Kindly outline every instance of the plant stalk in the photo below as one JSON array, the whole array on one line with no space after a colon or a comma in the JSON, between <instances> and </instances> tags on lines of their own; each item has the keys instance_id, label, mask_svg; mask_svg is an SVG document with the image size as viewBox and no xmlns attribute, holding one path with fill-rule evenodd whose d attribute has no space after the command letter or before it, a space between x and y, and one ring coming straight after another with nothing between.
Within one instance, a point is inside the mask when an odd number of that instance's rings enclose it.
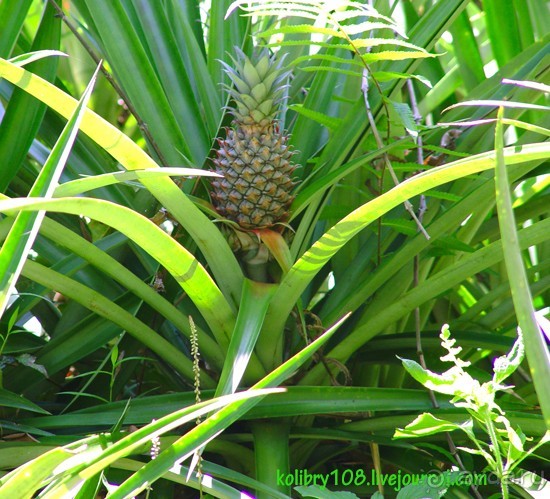
<instances>
[{"instance_id":1,"label":"plant stalk","mask_svg":"<svg viewBox=\"0 0 550 499\"><path fill-rule=\"evenodd\" d=\"M276 421L263 421L252 424L252 431L254 442L256 470L256 479L260 482L284 494L290 496L290 486L285 484L281 477L286 477L289 473L289 429L287 424ZM257 495L257 499L270 499L270 495L265 492L258 491Z\"/></svg>"}]
</instances>

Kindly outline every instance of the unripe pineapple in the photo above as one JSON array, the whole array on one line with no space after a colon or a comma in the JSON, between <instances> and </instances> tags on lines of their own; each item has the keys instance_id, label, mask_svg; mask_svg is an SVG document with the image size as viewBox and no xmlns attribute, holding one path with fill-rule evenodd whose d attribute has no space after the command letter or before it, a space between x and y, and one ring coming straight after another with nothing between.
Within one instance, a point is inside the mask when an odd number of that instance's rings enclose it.
<instances>
[{"instance_id":1,"label":"unripe pineapple","mask_svg":"<svg viewBox=\"0 0 550 499\"><path fill-rule=\"evenodd\" d=\"M265 51L255 64L239 49L237 59L233 60L235 68L224 64L226 72L235 87L227 89L235 104L230 110L234 119L225 139L218 139L219 147L215 161L216 171L224 177L213 180L212 200L217 211L224 217L235 222L244 230L265 229L285 221L288 209L293 199L291 192L294 185L291 176L296 166L290 162L292 154L287 145L288 138L280 129L276 117L279 105L283 98L284 82L289 74L281 70L281 62L277 63Z\"/></svg>"}]
</instances>

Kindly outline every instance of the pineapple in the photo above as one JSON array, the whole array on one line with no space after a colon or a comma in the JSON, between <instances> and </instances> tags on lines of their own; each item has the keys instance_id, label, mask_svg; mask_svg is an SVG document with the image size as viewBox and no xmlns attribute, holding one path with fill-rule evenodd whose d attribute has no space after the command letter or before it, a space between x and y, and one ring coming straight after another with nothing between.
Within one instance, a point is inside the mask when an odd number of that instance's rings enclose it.
<instances>
[{"instance_id":1,"label":"pineapple","mask_svg":"<svg viewBox=\"0 0 550 499\"><path fill-rule=\"evenodd\" d=\"M288 209L293 199L291 191L295 184L291 176L296 167L290 160L293 154L287 146L288 136L281 131L275 116L283 98L284 82L289 74L281 69L281 62L277 63L264 51L255 64L239 49L237 58L233 60L235 69L225 64L225 70L234 85L227 89L235 104L230 110L234 118L225 139L218 139L219 148L215 160L216 172L223 176L212 181L212 199L217 212L225 218L237 223L241 230L248 231L271 228L284 222L288 215Z\"/></svg>"}]
</instances>

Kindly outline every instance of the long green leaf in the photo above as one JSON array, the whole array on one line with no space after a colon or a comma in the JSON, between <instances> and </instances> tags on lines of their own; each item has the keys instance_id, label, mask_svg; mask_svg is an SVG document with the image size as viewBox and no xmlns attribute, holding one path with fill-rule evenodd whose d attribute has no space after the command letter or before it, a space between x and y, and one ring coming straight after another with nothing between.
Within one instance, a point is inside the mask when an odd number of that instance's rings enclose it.
<instances>
[{"instance_id":1,"label":"long green leaf","mask_svg":"<svg viewBox=\"0 0 550 499\"><path fill-rule=\"evenodd\" d=\"M282 389L277 389L252 390L226 396L179 410L147 425L124 437L106 449L99 452L83 464L76 462L76 466L63 476L58 483L52 484L51 489L43 495L44 499L61 499L79 489L84 482L105 469L119 458L130 455L142 446L163 434L178 427L195 420L208 413L224 407L232 407L243 401L283 391ZM12 482L22 477L12 477ZM215 415L208 419L216 419Z\"/></svg>"},{"instance_id":2,"label":"long green leaf","mask_svg":"<svg viewBox=\"0 0 550 499\"><path fill-rule=\"evenodd\" d=\"M94 436L82 440L74 444L69 445L64 448L60 447L51 450L11 472L0 480L0 499L10 499L15 497L26 498L33 497L34 492L41 486L44 480L48 479L55 470L69 459L74 458L75 449L79 447L93 451L97 449L99 437Z\"/></svg>"},{"instance_id":3,"label":"long green leaf","mask_svg":"<svg viewBox=\"0 0 550 499\"><path fill-rule=\"evenodd\" d=\"M249 21L241 16L235 15L226 16L232 0L212 0L209 13L208 46L208 67L213 83L219 86L220 98L220 102L226 102L226 97L223 88L222 83L229 84L230 82L220 61L231 63L230 54L233 54L235 47L243 48L245 41L245 36L249 27Z\"/></svg>"},{"instance_id":4,"label":"long green leaf","mask_svg":"<svg viewBox=\"0 0 550 499\"><path fill-rule=\"evenodd\" d=\"M519 325L524 336L525 348L534 385L539 399L542 412L548 429L550 429L550 388L548 384L550 377L550 352L543 335L536 321L535 312L523 261L520 245L518 239L506 166L507 162L504 152L504 139L502 118L504 113L504 107L499 107L495 136L496 160L495 180L496 184L496 202L501 233L504 258L509 278L513 301Z\"/></svg>"},{"instance_id":5,"label":"long green leaf","mask_svg":"<svg viewBox=\"0 0 550 499\"><path fill-rule=\"evenodd\" d=\"M493 54L500 68L503 66L516 55L521 51L521 41L517 23L515 2L501 2L498 0L484 0L485 16L488 34Z\"/></svg>"},{"instance_id":6,"label":"long green leaf","mask_svg":"<svg viewBox=\"0 0 550 499\"><path fill-rule=\"evenodd\" d=\"M0 251L0 317L3 313L7 304L28 254L31 249L45 214L43 211L19 213ZM77 134L79 125L82 119L96 79L98 68L92 78L79 103L48 158L29 193L29 197L51 197L64 167Z\"/></svg>"},{"instance_id":7,"label":"long green leaf","mask_svg":"<svg viewBox=\"0 0 550 499\"><path fill-rule=\"evenodd\" d=\"M64 197L75 196L92 190L122 182L129 182L138 180L163 176L200 176L215 177L220 176L213 172L198 169L186 168L173 168L168 167L160 169L148 169L108 173L80 179L73 180L60 185L55 190L54 197Z\"/></svg>"},{"instance_id":8,"label":"long green leaf","mask_svg":"<svg viewBox=\"0 0 550 499\"><path fill-rule=\"evenodd\" d=\"M169 178L160 178L141 181L146 187L190 234L205 256L220 286L232 304L238 303L241 292L243 274L231 249L218 229ZM135 143L115 127L88 109L82 121L81 130L110 154L127 170L139 170L147 168L158 168L157 164ZM0 58L0 76L19 86L65 117L69 117L76 104L74 99L46 81Z\"/></svg>"},{"instance_id":9,"label":"long green leaf","mask_svg":"<svg viewBox=\"0 0 550 499\"><path fill-rule=\"evenodd\" d=\"M138 472L123 483L112 496L113 499L121 499L139 492L145 487L147 483L151 483L160 477L174 466L174 460L183 461L197 449L216 436L259 402L262 398L253 399L236 402L219 411L215 416L202 423L192 430L184 437L178 440L154 460L147 464ZM293 373L320 347L329 339L342 323L343 319L312 343L253 386L252 391L278 385Z\"/></svg>"},{"instance_id":10,"label":"long green leaf","mask_svg":"<svg viewBox=\"0 0 550 499\"><path fill-rule=\"evenodd\" d=\"M374 411L394 411L405 412L427 410L431 409L429 397L425 391L418 389L379 388L363 387L304 386L288 386L286 392L264 399L248 413L243 416L244 420L274 417L295 417L304 415L333 414ZM72 428L76 431L88 426L92 419L95 425L108 428L115 424L128 401L118 401L84 409L67 414L25 418L24 423L41 429L54 431L64 428ZM133 399L124 419L127 424L141 425L146 424L153 419L158 419L173 411L193 405L195 401L195 395L192 391L185 393L169 394ZM510 346L510 342L501 342L500 348L503 352ZM449 402L442 399L440 403L445 408L454 407ZM213 390L204 391L203 396L207 398L213 395ZM434 349L440 346L439 338L433 339ZM414 349L414 338L412 344Z\"/></svg>"},{"instance_id":11,"label":"long green leaf","mask_svg":"<svg viewBox=\"0 0 550 499\"><path fill-rule=\"evenodd\" d=\"M365 227L404 201L435 187L459 178L493 168L495 152L488 152L466 159L462 159L430 170L415 176L389 191L362 206L344 218L321 237L294 265L283 279L278 290L273 299L266 322L270 335L277 337L281 334L286 318L299 297L311 280L340 248ZM506 148L504 152L509 164L515 164L550 157L550 143L541 143L522 146L520 151L515 147ZM276 352L261 352L269 359Z\"/></svg>"},{"instance_id":12,"label":"long green leaf","mask_svg":"<svg viewBox=\"0 0 550 499\"><path fill-rule=\"evenodd\" d=\"M333 358L342 362L346 360L370 339L396 320L429 300L434 298L462 282L470 276L487 269L502 260L502 246L501 241L497 241L482 249L463 257L455 263L444 268L432 276L417 287L404 294L390 304L386 303L383 309L371 314L367 314L353 332L327 353L327 357ZM520 246L524 249L547 240L550 227L550 219L546 219L520 231ZM305 385L319 382L326 374L320 366L315 366L300 382Z\"/></svg>"},{"instance_id":13,"label":"long green leaf","mask_svg":"<svg viewBox=\"0 0 550 499\"><path fill-rule=\"evenodd\" d=\"M217 135L223 113L223 106L219 91L209 74L206 60L198 55L204 53L204 47L201 48L202 38L198 40L193 32L200 25L199 20L188 16L178 4L171 15L172 28L182 58L193 83L200 98L201 104L204 110L206 123L210 136L213 137ZM195 8L190 3L186 8Z\"/></svg>"},{"instance_id":14,"label":"long green leaf","mask_svg":"<svg viewBox=\"0 0 550 499\"><path fill-rule=\"evenodd\" d=\"M270 300L275 290L276 286L252 281L246 279L243 288L243 295L240 303L239 312L226 357L226 361L218 384L216 395L218 396L235 392L245 373L262 327ZM249 378L258 380L258 373L251 373L249 368Z\"/></svg>"},{"instance_id":15,"label":"long green leaf","mask_svg":"<svg viewBox=\"0 0 550 499\"><path fill-rule=\"evenodd\" d=\"M150 220L127 208L102 200L82 198L63 198L48 200L19 199L0 201L0 211L4 212L15 209L30 211L43 209L79 215L84 214L118 230L145 250L169 271L197 306L210 326L222 349L227 348L234 321L234 315L224 296L204 268L194 256Z\"/></svg>"},{"instance_id":16,"label":"long green leaf","mask_svg":"<svg viewBox=\"0 0 550 499\"><path fill-rule=\"evenodd\" d=\"M206 151L195 149L193 144L184 137L166 92L162 85L161 77L158 72L144 33L146 27L142 25L138 17L136 5L106 0L83 0L75 2L79 9L84 4L85 9L81 11L90 27L96 42L101 46L105 58L111 66L115 76L140 117L145 123L157 146L171 166L181 164L182 158L178 150L198 166L203 163ZM189 113L189 121L194 122L196 117ZM196 146L200 147L202 142L197 136Z\"/></svg>"},{"instance_id":17,"label":"long green leaf","mask_svg":"<svg viewBox=\"0 0 550 499\"><path fill-rule=\"evenodd\" d=\"M32 0L21 0L16 2L12 2L4 1L0 3L0 32L2 35L0 38L0 57L9 57L16 42L28 11L32 3Z\"/></svg>"},{"instance_id":18,"label":"long green leaf","mask_svg":"<svg viewBox=\"0 0 550 499\"><path fill-rule=\"evenodd\" d=\"M66 247L74 254L89 262L104 273L114 279L149 305L171 322L188 337L190 336L189 318L165 298L114 258L108 254L107 250L100 243L96 245L91 243L71 230L46 217L41 226L41 234L57 244ZM210 335L198 328L198 339L202 356L221 371L225 357L221 348ZM61 269L54 269L67 275L77 269L67 269L64 265ZM0 194L0 200L10 199ZM126 174L132 172L120 172ZM63 185L71 185L71 182ZM153 173L154 171L146 170Z\"/></svg>"},{"instance_id":19,"label":"long green leaf","mask_svg":"<svg viewBox=\"0 0 550 499\"><path fill-rule=\"evenodd\" d=\"M464 86L469 90L473 89L479 83L485 78L483 64L477 43L466 11L464 11L456 19L451 29L451 33L455 42L455 54Z\"/></svg>"},{"instance_id":20,"label":"long green leaf","mask_svg":"<svg viewBox=\"0 0 550 499\"><path fill-rule=\"evenodd\" d=\"M170 364L179 372L189 380L194 379L193 363L173 345L129 312L94 290L72 279L45 267L28 259L23 272L25 276L45 286L55 289L99 315L109 320L133 336ZM201 377L205 386L214 386L214 381L204 372Z\"/></svg>"},{"instance_id":21,"label":"long green leaf","mask_svg":"<svg viewBox=\"0 0 550 499\"><path fill-rule=\"evenodd\" d=\"M17 173L40 126L47 107L20 89L16 89L11 96L5 115L0 123L0 156L9 167L0 168L0 192L4 192L6 188ZM30 51L39 51L45 49L59 49L61 26L61 19L55 15L55 8L48 2L44 7L42 19ZM29 69L49 81L54 81L58 65L59 57L49 57L33 63ZM15 2L15 4L21 3L24 10L26 2ZM6 5L14 2L1 2ZM0 24L8 19L1 19ZM3 39L4 32L0 30ZM6 14L14 14L13 11Z\"/></svg>"},{"instance_id":22,"label":"long green leaf","mask_svg":"<svg viewBox=\"0 0 550 499\"><path fill-rule=\"evenodd\" d=\"M13 408L34 412L45 414L49 414L49 412L45 410L33 403L27 400L23 397L10 391L0 388L0 406Z\"/></svg>"},{"instance_id":23,"label":"long green leaf","mask_svg":"<svg viewBox=\"0 0 550 499\"><path fill-rule=\"evenodd\" d=\"M135 11L142 30L142 37L150 59L155 68L160 83L172 110L180 132L189 150L191 159L196 166L201 165L206 157L211 146L211 138L208 133L199 104L199 100L195 94L195 86L203 84L198 81L191 81L180 52L175 49L176 43L165 6L163 2L152 2L148 0L135 0ZM120 58L126 58L125 52L118 52L116 60L112 59L112 64L116 67L120 67L126 63ZM126 66L124 74L125 81L135 79L135 71L127 72L130 68ZM109 40L105 40L106 48L110 50ZM102 3L94 0L87 5ZM120 29L130 29L121 26ZM116 34L117 41L120 35ZM112 37L110 43L114 43ZM199 54L193 54L198 58Z\"/></svg>"}]
</instances>

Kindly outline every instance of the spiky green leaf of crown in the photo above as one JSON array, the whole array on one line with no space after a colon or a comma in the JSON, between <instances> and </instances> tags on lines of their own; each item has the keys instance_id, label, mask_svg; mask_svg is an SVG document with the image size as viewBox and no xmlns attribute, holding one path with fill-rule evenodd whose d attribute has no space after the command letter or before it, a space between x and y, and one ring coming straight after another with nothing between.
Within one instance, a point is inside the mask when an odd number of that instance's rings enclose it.
<instances>
[{"instance_id":1,"label":"spiky green leaf of crown","mask_svg":"<svg viewBox=\"0 0 550 499\"><path fill-rule=\"evenodd\" d=\"M255 65L240 49L236 48L237 58L232 58L234 69L222 61L227 74L233 83L233 87L226 87L236 106L230 109L236 120L245 124L258 124L263 125L274 120L282 100L286 81L290 72L281 70L284 57L277 62L274 56L270 57L267 51L263 51Z\"/></svg>"},{"instance_id":2,"label":"spiky green leaf of crown","mask_svg":"<svg viewBox=\"0 0 550 499\"><path fill-rule=\"evenodd\" d=\"M287 145L288 137L280 131L276 116L283 97L285 83L288 73L282 70L282 61L277 62L264 51L254 64L242 51L238 50L237 58L233 60L234 68L224 64L225 69L233 84L228 90L236 106L228 108L234 117L232 128L228 129L226 139L218 139L219 147L215 161L216 171L224 177L213 181L212 199L217 210L224 217L235 222L245 230L268 228L285 221L293 197L290 192L294 186L291 176L296 166L290 162L292 153Z\"/></svg>"}]
</instances>

